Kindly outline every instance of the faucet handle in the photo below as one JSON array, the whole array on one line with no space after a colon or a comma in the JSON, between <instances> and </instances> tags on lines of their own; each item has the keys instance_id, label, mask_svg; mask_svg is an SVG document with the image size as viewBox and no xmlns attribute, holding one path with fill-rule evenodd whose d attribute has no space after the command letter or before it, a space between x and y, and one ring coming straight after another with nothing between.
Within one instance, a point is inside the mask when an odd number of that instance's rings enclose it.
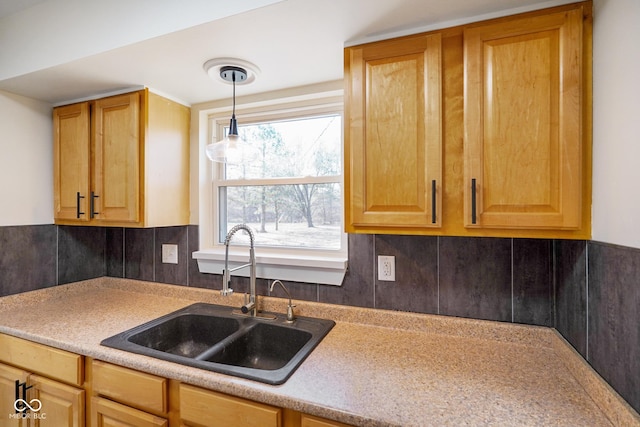
<instances>
[{"instance_id":1,"label":"faucet handle","mask_svg":"<svg viewBox=\"0 0 640 427\"><path fill-rule=\"evenodd\" d=\"M233 294L233 290L230 286L231 282L230 278L230 274L228 270L223 270L222 284L223 284L222 290L220 292L222 296L227 296Z\"/></svg>"},{"instance_id":2,"label":"faucet handle","mask_svg":"<svg viewBox=\"0 0 640 427\"><path fill-rule=\"evenodd\" d=\"M287 312L286 316L287 322L293 322L295 319L293 308L297 306L296 305L292 305L290 301L287 307Z\"/></svg>"}]
</instances>

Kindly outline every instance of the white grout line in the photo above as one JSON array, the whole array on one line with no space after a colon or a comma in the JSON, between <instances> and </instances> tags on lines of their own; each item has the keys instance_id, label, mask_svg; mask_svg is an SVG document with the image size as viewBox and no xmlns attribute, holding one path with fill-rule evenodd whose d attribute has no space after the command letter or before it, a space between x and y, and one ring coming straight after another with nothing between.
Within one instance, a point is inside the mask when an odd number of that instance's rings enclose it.
<instances>
[{"instance_id":1,"label":"white grout line","mask_svg":"<svg viewBox=\"0 0 640 427\"><path fill-rule=\"evenodd\" d=\"M557 300L556 296L557 292L557 274L558 276L557 267L557 263L556 259L557 255L556 248L557 247L555 239L552 242L552 302L553 306L552 309L553 324L553 328L557 329Z\"/></svg>"},{"instance_id":2,"label":"white grout line","mask_svg":"<svg viewBox=\"0 0 640 427\"><path fill-rule=\"evenodd\" d=\"M56 237L56 271L55 275L56 275L55 281L55 285L59 285L59 256L59 230L60 226L59 225L55 225Z\"/></svg>"},{"instance_id":3,"label":"white grout line","mask_svg":"<svg viewBox=\"0 0 640 427\"><path fill-rule=\"evenodd\" d=\"M513 324L515 320L515 316L514 289L514 240L515 239L511 238L511 321Z\"/></svg>"},{"instance_id":4,"label":"white grout line","mask_svg":"<svg viewBox=\"0 0 640 427\"><path fill-rule=\"evenodd\" d=\"M585 358L588 362L589 358L589 246L587 241L585 241L585 288L586 286L585 293L586 291L585 299L585 303L586 307L585 312L586 317L585 321L586 325L586 341Z\"/></svg>"},{"instance_id":5,"label":"white grout line","mask_svg":"<svg viewBox=\"0 0 640 427\"><path fill-rule=\"evenodd\" d=\"M375 293L376 285L376 275L377 271L376 256L376 236L374 233L371 238L373 239L372 246L373 250L372 252L373 270L372 274L373 278L372 284L373 283L372 291L373 293L373 308L377 308L376 303L376 291Z\"/></svg>"},{"instance_id":6,"label":"white grout line","mask_svg":"<svg viewBox=\"0 0 640 427\"><path fill-rule=\"evenodd\" d=\"M186 263L186 286L189 287L190 285L189 281L190 275L190 268L189 247L190 249L189 242L189 225L183 227L186 231L186 260L184 260Z\"/></svg>"},{"instance_id":7,"label":"white grout line","mask_svg":"<svg viewBox=\"0 0 640 427\"><path fill-rule=\"evenodd\" d=\"M124 226L122 229L122 277L126 279L126 229Z\"/></svg>"},{"instance_id":8,"label":"white grout line","mask_svg":"<svg viewBox=\"0 0 640 427\"><path fill-rule=\"evenodd\" d=\"M156 279L156 228L153 228L153 237L152 254L153 254L152 259L153 273L152 275L153 279L152 279L155 283Z\"/></svg>"},{"instance_id":9,"label":"white grout line","mask_svg":"<svg viewBox=\"0 0 640 427\"><path fill-rule=\"evenodd\" d=\"M436 274L437 294L437 314L440 314L440 242L440 236L436 236L437 247L436 254L437 265L436 266Z\"/></svg>"}]
</instances>

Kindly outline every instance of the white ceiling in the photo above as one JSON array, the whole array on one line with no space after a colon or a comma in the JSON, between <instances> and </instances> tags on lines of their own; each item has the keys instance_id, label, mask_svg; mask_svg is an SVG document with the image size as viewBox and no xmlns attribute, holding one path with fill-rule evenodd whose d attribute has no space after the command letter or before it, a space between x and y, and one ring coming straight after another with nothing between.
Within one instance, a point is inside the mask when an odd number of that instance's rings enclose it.
<instances>
[{"instance_id":1,"label":"white ceiling","mask_svg":"<svg viewBox=\"0 0 640 427\"><path fill-rule=\"evenodd\" d=\"M0 80L0 89L57 104L129 87L146 86L188 104L192 104L231 97L229 86L209 78L202 66L209 58L234 57L256 64L261 70L255 82L237 89L238 96L343 79L343 49L345 45L385 38L570 2L562 0L286 0L163 35L45 67ZM21 11L39 4L58 0L0 0L0 37L11 37L1 26ZM126 26L113 28L113 33L127 31ZM102 1L100 8L109 8L111 3ZM74 27L70 26L65 30L73 33ZM71 34L79 39L83 34ZM107 32L102 37L111 37Z\"/></svg>"},{"instance_id":2,"label":"white ceiling","mask_svg":"<svg viewBox=\"0 0 640 427\"><path fill-rule=\"evenodd\" d=\"M0 0L0 18L14 14L17 12L27 9L39 3L46 1L47 0Z\"/></svg>"}]
</instances>

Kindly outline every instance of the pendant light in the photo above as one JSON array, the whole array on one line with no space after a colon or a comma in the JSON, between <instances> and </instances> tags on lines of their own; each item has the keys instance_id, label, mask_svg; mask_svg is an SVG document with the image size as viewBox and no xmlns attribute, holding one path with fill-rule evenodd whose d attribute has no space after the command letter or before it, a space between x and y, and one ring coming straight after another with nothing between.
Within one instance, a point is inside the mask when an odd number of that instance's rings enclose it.
<instances>
[{"instance_id":1,"label":"pendant light","mask_svg":"<svg viewBox=\"0 0 640 427\"><path fill-rule=\"evenodd\" d=\"M246 70L242 67L229 65L220 68L220 78L227 82L231 82L233 86L233 105L228 134L220 141L207 145L206 150L206 154L209 159L216 162L232 164L243 164L250 163L258 157L259 153L256 147L240 138L238 134L237 122L235 114L235 98L236 82L242 82L247 80L248 74Z\"/></svg>"}]
</instances>

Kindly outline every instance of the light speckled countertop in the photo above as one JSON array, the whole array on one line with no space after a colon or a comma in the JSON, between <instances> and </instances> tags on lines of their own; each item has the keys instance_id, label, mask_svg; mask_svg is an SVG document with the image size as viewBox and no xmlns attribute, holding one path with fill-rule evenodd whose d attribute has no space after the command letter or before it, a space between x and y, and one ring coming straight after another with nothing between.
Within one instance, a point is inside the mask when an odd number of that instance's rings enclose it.
<instances>
[{"instance_id":1,"label":"light speckled countertop","mask_svg":"<svg viewBox=\"0 0 640 427\"><path fill-rule=\"evenodd\" d=\"M289 408L359 426L502 426L579 426L640 425L640 417L587 364L553 329L448 317L346 307L298 301L297 315L330 318L337 324L285 384L275 386L179 365L144 356L100 346L100 340L198 301L228 305L240 306L241 295L224 298L214 291L121 279L102 278L0 298L0 332L24 338L102 360L268 404ZM260 297L262 308L268 311L284 312L285 300Z\"/></svg>"}]
</instances>

